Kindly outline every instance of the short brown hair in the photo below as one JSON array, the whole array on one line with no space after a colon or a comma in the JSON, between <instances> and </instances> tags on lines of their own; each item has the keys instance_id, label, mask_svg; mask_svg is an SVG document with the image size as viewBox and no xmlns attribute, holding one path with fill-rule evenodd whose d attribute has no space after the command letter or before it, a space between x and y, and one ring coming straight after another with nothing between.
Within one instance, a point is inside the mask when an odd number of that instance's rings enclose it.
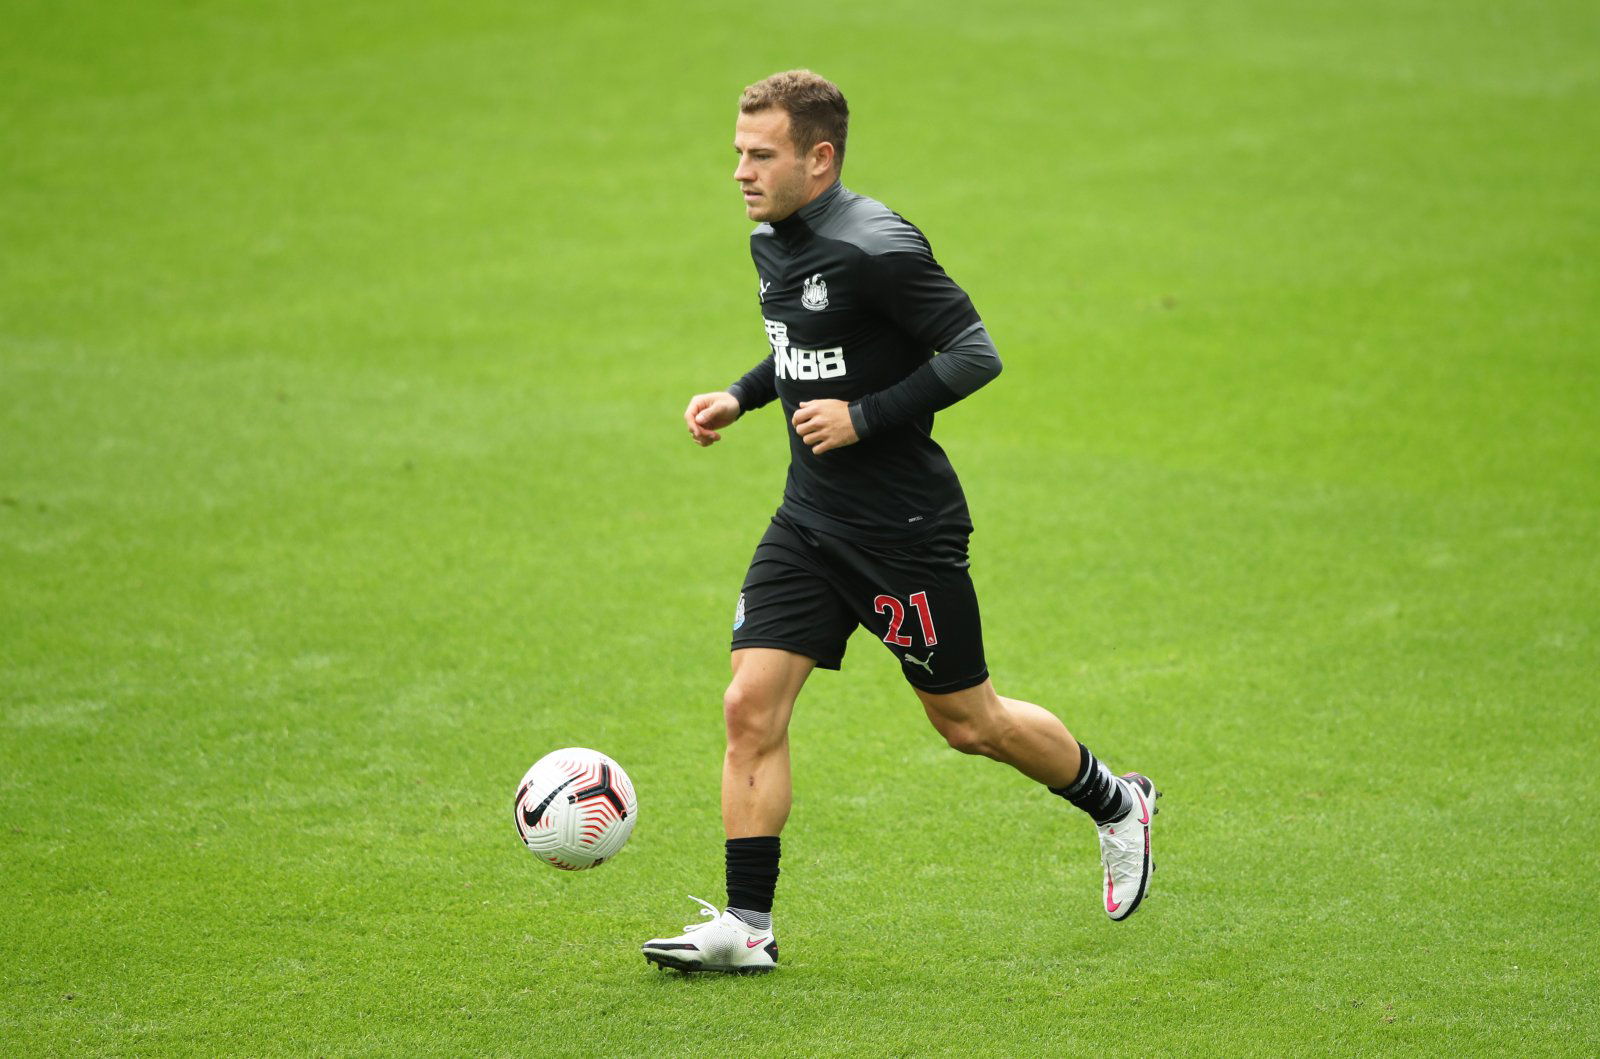
<instances>
[{"instance_id":1,"label":"short brown hair","mask_svg":"<svg viewBox=\"0 0 1600 1059\"><path fill-rule=\"evenodd\" d=\"M799 69L774 74L745 88L740 101L740 112L753 113L773 107L782 108L790 116L792 141L802 155L822 141L833 144L835 171L842 170L849 120L848 104L836 84L809 70Z\"/></svg>"}]
</instances>

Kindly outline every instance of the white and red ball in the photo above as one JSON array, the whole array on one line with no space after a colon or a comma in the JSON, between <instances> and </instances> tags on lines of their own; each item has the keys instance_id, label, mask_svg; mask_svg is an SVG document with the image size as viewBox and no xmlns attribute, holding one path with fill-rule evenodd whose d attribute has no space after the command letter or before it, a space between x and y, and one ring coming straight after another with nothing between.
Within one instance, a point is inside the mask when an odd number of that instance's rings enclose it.
<instances>
[{"instance_id":1,"label":"white and red ball","mask_svg":"<svg viewBox=\"0 0 1600 1059\"><path fill-rule=\"evenodd\" d=\"M614 760L593 749L567 747L544 756L529 769L518 787L513 810L519 834L531 852L542 861L562 870L580 870L596 866L615 855L629 839L637 818L637 800L630 778Z\"/></svg>"}]
</instances>

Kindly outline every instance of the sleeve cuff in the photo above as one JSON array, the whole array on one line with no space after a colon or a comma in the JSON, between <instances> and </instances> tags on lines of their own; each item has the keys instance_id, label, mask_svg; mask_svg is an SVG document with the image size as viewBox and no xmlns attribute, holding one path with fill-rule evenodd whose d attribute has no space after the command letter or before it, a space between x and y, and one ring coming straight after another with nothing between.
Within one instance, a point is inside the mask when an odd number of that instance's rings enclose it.
<instances>
[{"instance_id":1,"label":"sleeve cuff","mask_svg":"<svg viewBox=\"0 0 1600 1059\"><path fill-rule=\"evenodd\" d=\"M851 403L848 407L852 425L857 435L858 441L867 439L870 435L870 431L865 411L861 401Z\"/></svg>"}]
</instances>

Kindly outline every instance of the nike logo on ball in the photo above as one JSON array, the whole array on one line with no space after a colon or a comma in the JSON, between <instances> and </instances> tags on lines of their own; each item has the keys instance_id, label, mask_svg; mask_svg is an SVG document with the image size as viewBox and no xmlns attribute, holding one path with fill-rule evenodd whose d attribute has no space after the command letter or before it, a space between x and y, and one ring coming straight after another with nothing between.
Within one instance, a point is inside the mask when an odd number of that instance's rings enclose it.
<instances>
[{"instance_id":1,"label":"nike logo on ball","mask_svg":"<svg viewBox=\"0 0 1600 1059\"><path fill-rule=\"evenodd\" d=\"M576 777L572 777L557 786L545 797L531 813L527 810L523 809L523 817L525 825L530 828L537 827L545 812L560 791L574 781Z\"/></svg>"}]
</instances>

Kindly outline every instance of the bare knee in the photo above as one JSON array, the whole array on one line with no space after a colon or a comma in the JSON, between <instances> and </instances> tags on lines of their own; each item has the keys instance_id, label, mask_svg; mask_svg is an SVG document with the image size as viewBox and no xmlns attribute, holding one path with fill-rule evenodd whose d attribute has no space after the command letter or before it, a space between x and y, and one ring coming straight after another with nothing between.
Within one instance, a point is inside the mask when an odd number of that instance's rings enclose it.
<instances>
[{"instance_id":1,"label":"bare knee","mask_svg":"<svg viewBox=\"0 0 1600 1059\"><path fill-rule=\"evenodd\" d=\"M736 679L725 692L723 704L725 725L729 752L738 755L760 755L777 747L782 741L786 732L783 715L782 703L778 697L757 686L742 683Z\"/></svg>"},{"instance_id":2,"label":"bare knee","mask_svg":"<svg viewBox=\"0 0 1600 1059\"><path fill-rule=\"evenodd\" d=\"M936 694L918 691L928 718L950 747L965 754L985 756L1004 760L1003 751L1016 730L1016 722L994 691L990 683L986 681L978 686L948 694Z\"/></svg>"},{"instance_id":3,"label":"bare knee","mask_svg":"<svg viewBox=\"0 0 1600 1059\"><path fill-rule=\"evenodd\" d=\"M965 754L996 758L999 748L1004 742L1005 734L1001 727L993 723L983 723L973 720L949 720L935 717L934 725L950 747Z\"/></svg>"},{"instance_id":4,"label":"bare knee","mask_svg":"<svg viewBox=\"0 0 1600 1059\"><path fill-rule=\"evenodd\" d=\"M939 729L950 748L965 754L973 755L990 756L990 746L976 727L968 723L953 723Z\"/></svg>"}]
</instances>

